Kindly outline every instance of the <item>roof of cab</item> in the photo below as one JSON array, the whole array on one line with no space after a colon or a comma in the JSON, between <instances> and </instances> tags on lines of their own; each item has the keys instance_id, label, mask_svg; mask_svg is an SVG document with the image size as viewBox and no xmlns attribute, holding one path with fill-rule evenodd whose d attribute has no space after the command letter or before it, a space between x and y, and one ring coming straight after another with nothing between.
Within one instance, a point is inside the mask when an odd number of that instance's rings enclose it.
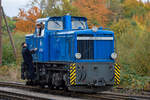
<instances>
[{"instance_id":1,"label":"roof of cab","mask_svg":"<svg viewBox=\"0 0 150 100\"><path fill-rule=\"evenodd\" d=\"M37 23L44 22L48 21L49 19L49 17L45 18L40 18L36 20Z\"/></svg>"},{"instance_id":2,"label":"roof of cab","mask_svg":"<svg viewBox=\"0 0 150 100\"><path fill-rule=\"evenodd\" d=\"M73 16L71 17L74 18L79 18L87 20L87 18L85 17Z\"/></svg>"},{"instance_id":3,"label":"roof of cab","mask_svg":"<svg viewBox=\"0 0 150 100\"><path fill-rule=\"evenodd\" d=\"M52 16L54 17L41 18L37 19L36 22L36 23L45 22L49 20L51 18L57 18L62 16ZM83 17L72 16L72 18L79 18L87 20L87 18Z\"/></svg>"}]
</instances>

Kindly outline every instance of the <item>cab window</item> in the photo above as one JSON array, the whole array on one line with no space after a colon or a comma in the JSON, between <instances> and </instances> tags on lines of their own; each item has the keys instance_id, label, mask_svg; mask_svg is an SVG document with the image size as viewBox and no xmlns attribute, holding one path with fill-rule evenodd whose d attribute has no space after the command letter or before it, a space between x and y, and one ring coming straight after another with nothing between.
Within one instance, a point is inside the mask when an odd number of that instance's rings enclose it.
<instances>
[{"instance_id":1,"label":"cab window","mask_svg":"<svg viewBox=\"0 0 150 100\"><path fill-rule=\"evenodd\" d=\"M63 23L60 19L60 22L59 20L53 21L55 20L50 20L48 23L48 30L63 30Z\"/></svg>"},{"instance_id":2,"label":"cab window","mask_svg":"<svg viewBox=\"0 0 150 100\"><path fill-rule=\"evenodd\" d=\"M86 22L85 21L73 20L72 23L72 29L86 29Z\"/></svg>"},{"instance_id":3,"label":"cab window","mask_svg":"<svg viewBox=\"0 0 150 100\"><path fill-rule=\"evenodd\" d=\"M36 35L39 36L43 36L44 34L44 30L45 24L42 22L38 23L36 25Z\"/></svg>"}]
</instances>

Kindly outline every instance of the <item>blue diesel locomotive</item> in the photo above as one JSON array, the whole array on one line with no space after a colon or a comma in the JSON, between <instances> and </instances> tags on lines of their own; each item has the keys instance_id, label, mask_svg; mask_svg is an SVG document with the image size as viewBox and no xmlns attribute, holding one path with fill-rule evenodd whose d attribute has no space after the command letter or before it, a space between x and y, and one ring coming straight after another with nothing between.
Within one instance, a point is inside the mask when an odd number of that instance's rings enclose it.
<instances>
[{"instance_id":1,"label":"blue diesel locomotive","mask_svg":"<svg viewBox=\"0 0 150 100\"><path fill-rule=\"evenodd\" d=\"M37 20L35 24L42 23L43 27L40 34L38 34L38 30L36 26L34 34L30 34L26 35L26 42L30 50L36 48L37 50L33 56L34 62L33 62L36 76L34 80L31 81L38 85L43 86L48 85L48 87L53 88L65 87L66 88L78 91L79 90L91 90L98 91L105 88L108 89L114 85L118 85L120 81L120 68L118 65L114 65L115 63L115 59L117 58L117 54L115 52L115 45L114 32L108 30L104 30L101 26L100 28L94 27L91 29L89 29L87 23L87 19L83 17L78 17L67 15L66 16L42 18Z\"/></svg>"}]
</instances>

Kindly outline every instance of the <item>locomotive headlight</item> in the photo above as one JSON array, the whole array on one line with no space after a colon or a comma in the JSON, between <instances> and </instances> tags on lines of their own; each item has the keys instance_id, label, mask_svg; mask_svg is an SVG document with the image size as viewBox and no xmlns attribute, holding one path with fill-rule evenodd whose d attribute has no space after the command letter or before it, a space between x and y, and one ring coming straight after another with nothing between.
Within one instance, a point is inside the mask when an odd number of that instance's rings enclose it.
<instances>
[{"instance_id":1,"label":"locomotive headlight","mask_svg":"<svg viewBox=\"0 0 150 100\"><path fill-rule=\"evenodd\" d=\"M117 52L116 54L115 52L111 54L111 58L114 59L118 58L117 57Z\"/></svg>"},{"instance_id":2,"label":"locomotive headlight","mask_svg":"<svg viewBox=\"0 0 150 100\"><path fill-rule=\"evenodd\" d=\"M79 59L81 58L81 53L76 53L75 56L78 60Z\"/></svg>"},{"instance_id":3,"label":"locomotive headlight","mask_svg":"<svg viewBox=\"0 0 150 100\"><path fill-rule=\"evenodd\" d=\"M97 32L98 30L98 29L95 25L92 29L93 32Z\"/></svg>"}]
</instances>

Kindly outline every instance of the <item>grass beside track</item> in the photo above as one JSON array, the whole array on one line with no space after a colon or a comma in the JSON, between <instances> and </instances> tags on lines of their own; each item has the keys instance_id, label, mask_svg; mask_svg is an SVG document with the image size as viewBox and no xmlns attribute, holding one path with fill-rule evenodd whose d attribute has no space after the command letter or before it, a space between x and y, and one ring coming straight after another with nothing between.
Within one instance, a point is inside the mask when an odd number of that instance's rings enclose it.
<instances>
[{"instance_id":1,"label":"grass beside track","mask_svg":"<svg viewBox=\"0 0 150 100\"><path fill-rule=\"evenodd\" d=\"M17 59L15 60L13 53L13 49L10 42L9 37L7 33L3 33L2 38L3 36L2 42L3 46L1 47L3 48L2 57L3 58L2 61L2 66L0 68L0 80L3 81L21 81L20 76L20 64L22 59L21 54L21 43L26 40L25 39L24 36L26 35L23 33L19 33L19 32L17 33L12 33L13 38L15 45L15 46L17 50Z\"/></svg>"}]
</instances>

